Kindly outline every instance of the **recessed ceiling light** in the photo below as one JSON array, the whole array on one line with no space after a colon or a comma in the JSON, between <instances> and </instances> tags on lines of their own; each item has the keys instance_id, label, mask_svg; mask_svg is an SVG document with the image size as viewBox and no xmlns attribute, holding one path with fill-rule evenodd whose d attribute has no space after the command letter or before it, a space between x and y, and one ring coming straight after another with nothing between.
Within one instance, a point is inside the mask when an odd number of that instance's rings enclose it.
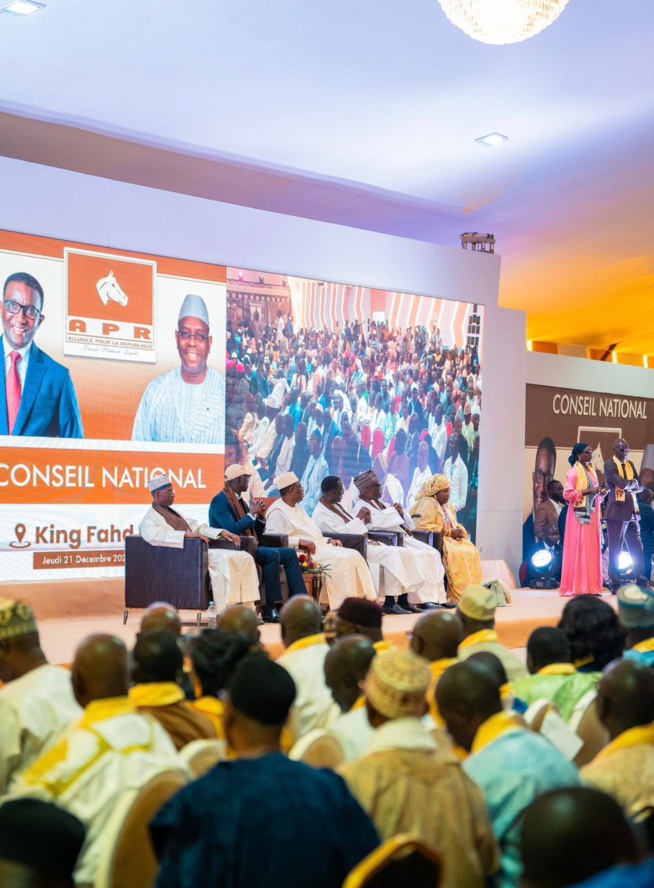
<instances>
[{"instance_id":1,"label":"recessed ceiling light","mask_svg":"<svg viewBox=\"0 0 654 888\"><path fill-rule=\"evenodd\" d=\"M34 0L13 0L13 1L1 7L0 12L18 16L25 16L39 11L40 9L45 8L45 4L37 2Z\"/></svg>"},{"instance_id":2,"label":"recessed ceiling light","mask_svg":"<svg viewBox=\"0 0 654 888\"><path fill-rule=\"evenodd\" d=\"M490 147L508 141L508 137L499 133L495 132L475 139L476 142L485 147Z\"/></svg>"}]
</instances>

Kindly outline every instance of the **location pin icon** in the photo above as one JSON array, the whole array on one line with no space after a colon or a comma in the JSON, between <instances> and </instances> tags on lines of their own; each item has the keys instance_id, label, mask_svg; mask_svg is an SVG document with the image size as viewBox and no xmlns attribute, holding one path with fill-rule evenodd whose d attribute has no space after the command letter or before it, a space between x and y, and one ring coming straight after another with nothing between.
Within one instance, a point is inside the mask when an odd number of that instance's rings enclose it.
<instances>
[{"instance_id":1,"label":"location pin icon","mask_svg":"<svg viewBox=\"0 0 654 888\"><path fill-rule=\"evenodd\" d=\"M24 524L18 523L15 527L15 535L18 541L19 545L21 545L26 532L26 528Z\"/></svg>"}]
</instances>

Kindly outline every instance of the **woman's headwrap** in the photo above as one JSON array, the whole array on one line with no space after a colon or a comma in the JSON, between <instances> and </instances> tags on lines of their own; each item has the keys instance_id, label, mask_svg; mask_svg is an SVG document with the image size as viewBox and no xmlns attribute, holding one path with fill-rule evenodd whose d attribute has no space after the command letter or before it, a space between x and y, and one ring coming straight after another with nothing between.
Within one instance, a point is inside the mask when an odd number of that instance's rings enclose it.
<instances>
[{"instance_id":1,"label":"woman's headwrap","mask_svg":"<svg viewBox=\"0 0 654 888\"><path fill-rule=\"evenodd\" d=\"M446 476L441 474L437 474L432 476L429 480L425 482L417 494L416 501L425 497L434 498L438 492L450 489L450 479Z\"/></svg>"}]
</instances>

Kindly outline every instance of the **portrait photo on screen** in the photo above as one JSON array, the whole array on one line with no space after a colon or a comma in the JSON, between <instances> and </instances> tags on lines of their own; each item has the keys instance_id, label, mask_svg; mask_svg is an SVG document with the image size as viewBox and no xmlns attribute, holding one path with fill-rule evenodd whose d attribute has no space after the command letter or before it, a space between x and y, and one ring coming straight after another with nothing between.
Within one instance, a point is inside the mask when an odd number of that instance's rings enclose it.
<instances>
[{"instance_id":1,"label":"portrait photo on screen","mask_svg":"<svg viewBox=\"0 0 654 888\"><path fill-rule=\"evenodd\" d=\"M311 514L319 499L322 478L338 474L346 490L342 502L346 509L357 497L354 477L372 469L381 483L381 500L410 511L427 479L440 472L450 477L450 504L474 541L476 524L482 388L483 308L474 304L227 267L226 390L226 463L237 458L256 470L250 481L251 496L277 496L276 477L291 470L301 479L306 494L302 506Z\"/></svg>"},{"instance_id":2,"label":"portrait photo on screen","mask_svg":"<svg viewBox=\"0 0 654 888\"><path fill-rule=\"evenodd\" d=\"M0 397L0 434L221 446L224 442L224 377L225 267L77 244L0 231L0 277L3 285L2 336L5 363L11 363Z\"/></svg>"}]
</instances>

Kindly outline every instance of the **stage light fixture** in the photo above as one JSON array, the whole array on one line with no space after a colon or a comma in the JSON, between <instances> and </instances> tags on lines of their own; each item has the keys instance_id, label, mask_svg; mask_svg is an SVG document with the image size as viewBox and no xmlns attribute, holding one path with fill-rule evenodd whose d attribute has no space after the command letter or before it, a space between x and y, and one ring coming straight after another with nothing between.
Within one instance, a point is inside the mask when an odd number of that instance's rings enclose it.
<instances>
[{"instance_id":1,"label":"stage light fixture","mask_svg":"<svg viewBox=\"0 0 654 888\"><path fill-rule=\"evenodd\" d=\"M556 588L559 584L557 575L557 562L551 550L545 548L538 550L531 555L528 561L528 566L527 585L531 588L549 589Z\"/></svg>"},{"instance_id":2,"label":"stage light fixture","mask_svg":"<svg viewBox=\"0 0 654 888\"><path fill-rule=\"evenodd\" d=\"M621 551L618 558L618 570L621 580L626 580L634 578L633 564L633 560L630 554L626 551Z\"/></svg>"},{"instance_id":3,"label":"stage light fixture","mask_svg":"<svg viewBox=\"0 0 654 888\"><path fill-rule=\"evenodd\" d=\"M551 25L567 5L568 0L438 0L448 19L470 37L483 43L499 45L515 43L528 39Z\"/></svg>"}]
</instances>

